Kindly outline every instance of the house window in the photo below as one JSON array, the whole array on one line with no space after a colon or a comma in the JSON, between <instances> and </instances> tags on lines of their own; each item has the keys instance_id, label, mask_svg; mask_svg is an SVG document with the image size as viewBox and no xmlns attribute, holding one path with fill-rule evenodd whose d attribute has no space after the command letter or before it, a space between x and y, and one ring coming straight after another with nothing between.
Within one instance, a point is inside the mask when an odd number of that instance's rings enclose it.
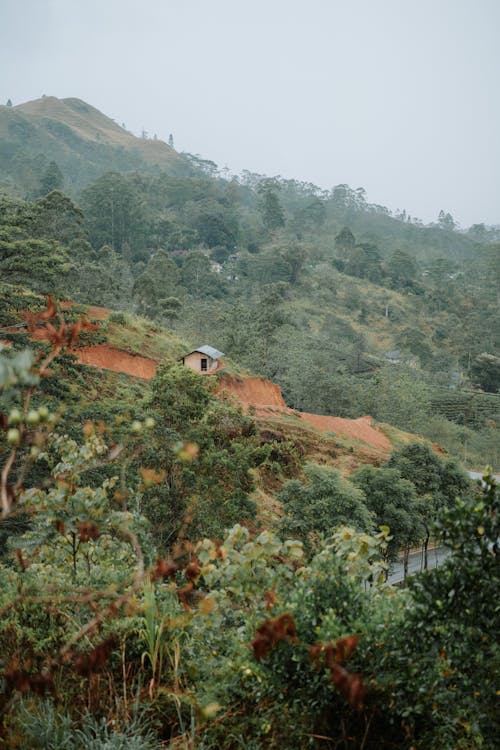
<instances>
[{"instance_id":1,"label":"house window","mask_svg":"<svg viewBox=\"0 0 500 750\"><path fill-rule=\"evenodd\" d=\"M201 367L201 371L207 371L208 369L208 359L206 358L201 358L201 364L200 362Z\"/></svg>"}]
</instances>

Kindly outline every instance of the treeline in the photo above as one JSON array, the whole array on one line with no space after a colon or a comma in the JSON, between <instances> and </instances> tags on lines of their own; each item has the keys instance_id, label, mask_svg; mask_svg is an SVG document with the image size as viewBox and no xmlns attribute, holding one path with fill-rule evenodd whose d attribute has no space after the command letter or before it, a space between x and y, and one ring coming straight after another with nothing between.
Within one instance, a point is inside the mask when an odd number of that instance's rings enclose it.
<instances>
[{"instance_id":1,"label":"treeline","mask_svg":"<svg viewBox=\"0 0 500 750\"><path fill-rule=\"evenodd\" d=\"M327 192L309 184L248 173L229 181L218 176L215 165L194 160L190 176L107 173L84 190L76 203L56 189L34 202L4 199L0 207L1 225L0 267L3 279L42 291L59 291L78 301L138 312L174 329L194 343L211 340L230 357L251 369L279 382L290 405L308 411L353 416L369 413L377 418L442 439L452 452L463 455L465 444L474 445L471 455L480 455L487 444L488 461L497 463L492 435L498 412L495 400L483 400L477 409L451 407L444 390L479 389L497 394L500 386L498 285L500 281L500 245L488 242L495 237L479 225L462 234L444 212L435 226L423 227L401 214L397 218L366 202L364 192L344 185ZM384 396L387 391L399 396L392 401Z\"/></svg>"}]
</instances>

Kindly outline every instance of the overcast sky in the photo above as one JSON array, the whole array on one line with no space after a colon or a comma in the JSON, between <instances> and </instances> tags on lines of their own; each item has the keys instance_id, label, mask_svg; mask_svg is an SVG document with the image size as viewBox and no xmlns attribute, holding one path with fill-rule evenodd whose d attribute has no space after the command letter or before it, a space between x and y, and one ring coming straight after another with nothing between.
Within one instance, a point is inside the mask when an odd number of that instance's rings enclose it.
<instances>
[{"instance_id":1,"label":"overcast sky","mask_svg":"<svg viewBox=\"0 0 500 750\"><path fill-rule=\"evenodd\" d=\"M328 189L340 182L367 189L368 201L403 209L427 222L435 219L440 209L448 210L464 226L477 222L500 223L500 0L0 0L0 103L10 98L16 104L45 95L82 98L138 135L143 129L166 140L172 132L176 148L204 156L237 173L242 169L310 181Z\"/></svg>"}]
</instances>

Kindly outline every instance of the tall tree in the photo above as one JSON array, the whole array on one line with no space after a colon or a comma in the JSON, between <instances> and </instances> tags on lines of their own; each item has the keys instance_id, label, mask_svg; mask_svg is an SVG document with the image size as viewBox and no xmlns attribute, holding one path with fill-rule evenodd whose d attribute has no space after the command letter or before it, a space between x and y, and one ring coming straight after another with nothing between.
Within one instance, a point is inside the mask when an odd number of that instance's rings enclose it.
<instances>
[{"instance_id":1,"label":"tall tree","mask_svg":"<svg viewBox=\"0 0 500 750\"><path fill-rule=\"evenodd\" d=\"M61 190L64 182L64 177L59 167L55 161L51 161L48 166L44 174L40 180L40 191L43 196L55 190Z\"/></svg>"},{"instance_id":2,"label":"tall tree","mask_svg":"<svg viewBox=\"0 0 500 750\"><path fill-rule=\"evenodd\" d=\"M277 180L270 179L266 179L259 182L257 189L259 197L259 207L265 228L271 232L285 226L285 215L279 199L279 193L280 187Z\"/></svg>"}]
</instances>

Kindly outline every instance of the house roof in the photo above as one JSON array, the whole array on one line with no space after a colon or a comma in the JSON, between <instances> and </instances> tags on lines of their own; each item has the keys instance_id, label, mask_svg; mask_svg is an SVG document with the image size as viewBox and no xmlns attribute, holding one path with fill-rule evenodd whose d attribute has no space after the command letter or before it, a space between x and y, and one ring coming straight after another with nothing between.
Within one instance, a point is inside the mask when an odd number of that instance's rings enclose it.
<instances>
[{"instance_id":1,"label":"house roof","mask_svg":"<svg viewBox=\"0 0 500 750\"><path fill-rule=\"evenodd\" d=\"M212 347L208 345L204 345L193 350L184 356L188 356L194 352L198 352L206 355L210 357L214 360L216 360L224 355L224 353L219 351Z\"/></svg>"}]
</instances>

